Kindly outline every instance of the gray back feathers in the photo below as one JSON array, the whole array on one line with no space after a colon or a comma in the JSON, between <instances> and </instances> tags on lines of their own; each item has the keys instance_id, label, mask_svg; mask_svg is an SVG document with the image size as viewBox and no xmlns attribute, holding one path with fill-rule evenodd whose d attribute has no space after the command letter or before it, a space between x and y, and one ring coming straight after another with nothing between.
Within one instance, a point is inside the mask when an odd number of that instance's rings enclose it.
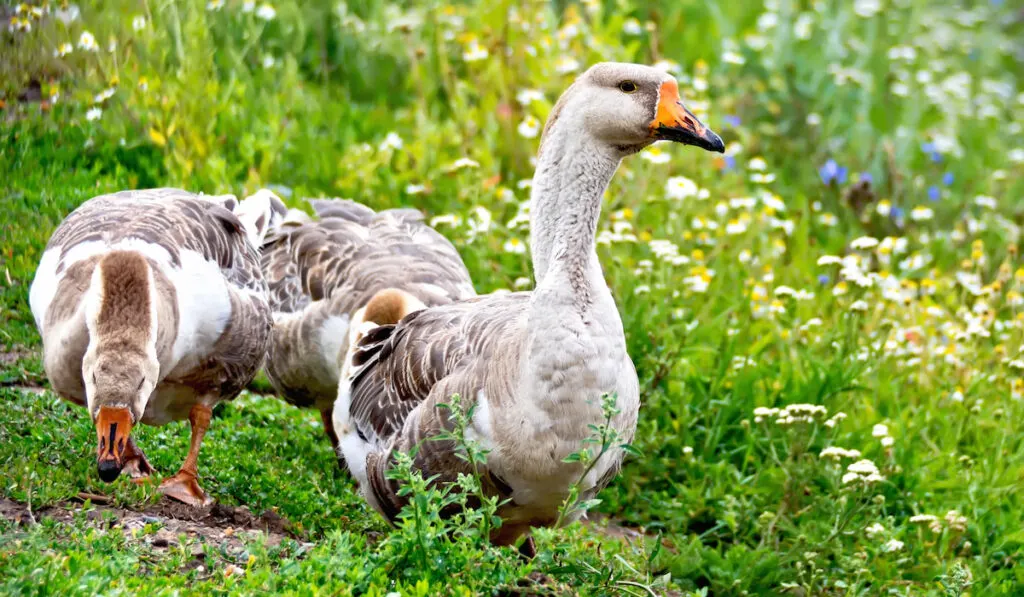
<instances>
[{"instance_id":1,"label":"gray back feathers","mask_svg":"<svg viewBox=\"0 0 1024 597\"><path fill-rule=\"evenodd\" d=\"M143 190L123 191L94 198L84 203L67 217L50 238L47 248L62 246L62 259L71 248L83 242L100 241L110 244L129 239L135 239L158 246L167 251L173 265L180 266L181 250L192 250L217 263L228 281L235 286L262 293L266 289L260 268L258 250L248 242L241 220L224 204L233 205L234 198L229 196L204 197L179 189L159 188ZM57 271L64 271L62 262Z\"/></svg>"},{"instance_id":2,"label":"gray back feathers","mask_svg":"<svg viewBox=\"0 0 1024 597\"><path fill-rule=\"evenodd\" d=\"M399 209L376 212L365 206L348 200L315 200L310 202L320 219L308 222L286 222L268 233L263 249L263 267L268 279L271 305L275 312L286 313L299 311L311 302L329 299L335 302L334 314L350 313L367 303L378 291L388 288L405 290L429 306L445 303L475 295L469 274L455 248L446 238L425 224L421 213L410 209Z\"/></svg>"},{"instance_id":3,"label":"gray back feathers","mask_svg":"<svg viewBox=\"0 0 1024 597\"><path fill-rule=\"evenodd\" d=\"M268 232L263 246L262 265L268 281L270 305L276 314L274 342L266 369L271 381L286 400L296 405L329 408L336 396L340 361L347 349L347 336L325 338L325 334L338 336L330 322L348 319L380 291L390 288L405 291L429 307L475 296L468 272L451 242L424 223L422 214L412 209L395 209L378 212L350 200L310 200L318 219L290 216Z\"/></svg>"}]
</instances>

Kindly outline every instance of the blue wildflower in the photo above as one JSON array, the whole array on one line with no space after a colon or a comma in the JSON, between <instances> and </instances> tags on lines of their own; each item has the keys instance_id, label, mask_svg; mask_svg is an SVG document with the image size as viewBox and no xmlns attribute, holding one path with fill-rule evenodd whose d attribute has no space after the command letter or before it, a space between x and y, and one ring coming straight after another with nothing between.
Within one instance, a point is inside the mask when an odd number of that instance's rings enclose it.
<instances>
[{"instance_id":1,"label":"blue wildflower","mask_svg":"<svg viewBox=\"0 0 1024 597\"><path fill-rule=\"evenodd\" d=\"M930 201L935 202L940 200L941 194L939 187L932 185L927 189L927 195Z\"/></svg>"},{"instance_id":2,"label":"blue wildflower","mask_svg":"<svg viewBox=\"0 0 1024 597\"><path fill-rule=\"evenodd\" d=\"M728 171L733 170L736 165L735 157L731 155L725 155L724 158L724 165L723 170Z\"/></svg>"},{"instance_id":3,"label":"blue wildflower","mask_svg":"<svg viewBox=\"0 0 1024 597\"><path fill-rule=\"evenodd\" d=\"M845 183L847 176L847 169L838 165L834 159L829 159L819 170L819 174L823 184L830 185L834 183L839 184Z\"/></svg>"},{"instance_id":4,"label":"blue wildflower","mask_svg":"<svg viewBox=\"0 0 1024 597\"><path fill-rule=\"evenodd\" d=\"M820 274L817 278L819 284L824 285L828 284L830 281L830 277L826 274Z\"/></svg>"},{"instance_id":5,"label":"blue wildflower","mask_svg":"<svg viewBox=\"0 0 1024 597\"><path fill-rule=\"evenodd\" d=\"M926 142L921 145L922 151L928 154L933 162L938 163L942 161L942 155L938 150L935 144L930 142Z\"/></svg>"},{"instance_id":6,"label":"blue wildflower","mask_svg":"<svg viewBox=\"0 0 1024 597\"><path fill-rule=\"evenodd\" d=\"M859 176L859 181L870 184L873 183L873 178L871 174L866 172L862 172Z\"/></svg>"},{"instance_id":7,"label":"blue wildflower","mask_svg":"<svg viewBox=\"0 0 1024 597\"><path fill-rule=\"evenodd\" d=\"M944 185L949 186L953 184L955 178L953 172L946 172L943 177L942 181Z\"/></svg>"},{"instance_id":8,"label":"blue wildflower","mask_svg":"<svg viewBox=\"0 0 1024 597\"><path fill-rule=\"evenodd\" d=\"M733 128L738 128L741 124L741 120L738 116L734 115L728 115L723 118L725 123Z\"/></svg>"},{"instance_id":9,"label":"blue wildflower","mask_svg":"<svg viewBox=\"0 0 1024 597\"><path fill-rule=\"evenodd\" d=\"M895 220L900 220L904 218L905 213L903 209L897 206L893 206L890 211L890 217Z\"/></svg>"}]
</instances>

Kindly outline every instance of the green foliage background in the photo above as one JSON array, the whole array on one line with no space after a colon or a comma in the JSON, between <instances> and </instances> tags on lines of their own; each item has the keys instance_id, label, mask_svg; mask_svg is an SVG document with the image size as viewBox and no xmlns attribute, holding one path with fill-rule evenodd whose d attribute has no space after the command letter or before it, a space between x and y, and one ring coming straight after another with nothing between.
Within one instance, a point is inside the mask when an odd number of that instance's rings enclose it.
<instances>
[{"instance_id":1,"label":"green foliage background","mask_svg":"<svg viewBox=\"0 0 1024 597\"><path fill-rule=\"evenodd\" d=\"M730 146L724 158L681 147L658 147L626 161L608 192L599 248L640 376L644 403L633 456L596 509L622 524L644 526L647 538L624 541L586 526L538 533L541 555L530 565L478 541L466 520L458 537L384 528L335 467L314 417L269 398L245 398L219 411L201 457L205 485L220 502L277 509L296 524L297 540L272 549L255 541L246 553L209 553L203 572L188 567L189 550L162 550L87 522L23 527L0 521L0 586L6 594L98 593L479 594L492 592L855 595L1020 594L1022 582L1024 443L1020 233L1024 165L1021 9L1012 2L899 0L724 2L339 2L266 3L151 0L79 3L34 5L0 7L7 20L0 37L0 317L0 341L10 353L0 372L0 495L41 508L84 491L108 492L91 471L91 429L83 413L47 393L37 396L7 386L44 381L26 291L49 233L68 212L89 197L123 188L161 186L243 195L268 185L297 206L303 197L346 196L376 207L417 206L460 247L480 292L530 284L523 212L539 124L576 73L601 59L658 63L678 76L684 99ZM186 448L186 427L142 430L140 442L159 471L173 471ZM112 490L118 504L138 508L154 500L152 489L119 482ZM434 565L396 576L410 558L427 548ZM246 575L223 575L228 563L245 567ZM821 175L828 160L835 160L835 181Z\"/></svg>"}]
</instances>

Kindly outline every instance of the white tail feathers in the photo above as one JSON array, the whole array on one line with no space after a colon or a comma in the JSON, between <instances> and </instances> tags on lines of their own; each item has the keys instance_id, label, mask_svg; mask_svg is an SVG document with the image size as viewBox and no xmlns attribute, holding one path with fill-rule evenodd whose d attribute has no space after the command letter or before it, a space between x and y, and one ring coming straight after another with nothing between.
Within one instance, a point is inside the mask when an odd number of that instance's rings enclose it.
<instances>
[{"instance_id":1,"label":"white tail feathers","mask_svg":"<svg viewBox=\"0 0 1024 597\"><path fill-rule=\"evenodd\" d=\"M294 208L289 208L279 225L287 225L289 224L298 225L314 221L309 215L301 210Z\"/></svg>"},{"instance_id":2,"label":"white tail feathers","mask_svg":"<svg viewBox=\"0 0 1024 597\"><path fill-rule=\"evenodd\" d=\"M235 215L240 219L253 246L260 247L268 231L279 224L285 217L288 210L282 200L269 189L261 189L254 194L241 201L234 210Z\"/></svg>"}]
</instances>

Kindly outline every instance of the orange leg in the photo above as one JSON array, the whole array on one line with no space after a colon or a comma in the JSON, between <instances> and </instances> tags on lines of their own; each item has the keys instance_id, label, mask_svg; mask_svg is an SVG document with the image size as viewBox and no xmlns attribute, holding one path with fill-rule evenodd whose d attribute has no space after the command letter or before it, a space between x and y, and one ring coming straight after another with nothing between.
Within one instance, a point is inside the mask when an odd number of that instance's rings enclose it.
<instances>
[{"instance_id":1,"label":"orange leg","mask_svg":"<svg viewBox=\"0 0 1024 597\"><path fill-rule=\"evenodd\" d=\"M124 454L124 465L121 472L128 474L131 479L138 483L145 481L154 471L143 453L129 436Z\"/></svg>"},{"instance_id":2,"label":"orange leg","mask_svg":"<svg viewBox=\"0 0 1024 597\"><path fill-rule=\"evenodd\" d=\"M197 466L198 456L201 444L210 422L212 412L209 407L198 404L192 407L189 417L191 425L191 439L189 452L177 475L163 481L160 487L160 491L169 497L176 499L194 507L204 507L214 502L199 486L197 476Z\"/></svg>"}]
</instances>

